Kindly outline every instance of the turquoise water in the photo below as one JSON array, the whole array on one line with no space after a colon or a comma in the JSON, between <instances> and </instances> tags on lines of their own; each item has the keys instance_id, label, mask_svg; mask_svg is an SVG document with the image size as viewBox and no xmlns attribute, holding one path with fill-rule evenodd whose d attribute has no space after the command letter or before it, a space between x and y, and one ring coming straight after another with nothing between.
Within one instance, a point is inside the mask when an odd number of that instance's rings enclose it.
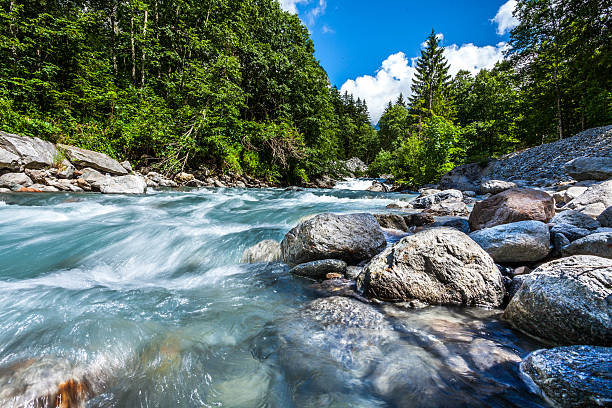
<instances>
[{"instance_id":1,"label":"turquoise water","mask_svg":"<svg viewBox=\"0 0 612 408\"><path fill-rule=\"evenodd\" d=\"M24 406L32 395L14 390L27 381L33 393L53 388L54 379L86 378L92 390L87 407L369 407L442 406L540 406L542 400L528 391L519 379L517 360L539 346L511 329L499 319L499 311L434 307L414 311L388 306L376 306L386 317L386 328L376 334L361 332L357 340L349 330L312 323L300 310L319 295L310 281L291 276L282 264L240 265L239 260L244 249L264 239L279 239L303 217L327 211L340 212L383 211L388 203L407 196L350 191L204 190L180 192L155 192L144 196L0 194L0 407ZM28 371L16 367L23 361L35 362Z\"/></svg>"}]
</instances>

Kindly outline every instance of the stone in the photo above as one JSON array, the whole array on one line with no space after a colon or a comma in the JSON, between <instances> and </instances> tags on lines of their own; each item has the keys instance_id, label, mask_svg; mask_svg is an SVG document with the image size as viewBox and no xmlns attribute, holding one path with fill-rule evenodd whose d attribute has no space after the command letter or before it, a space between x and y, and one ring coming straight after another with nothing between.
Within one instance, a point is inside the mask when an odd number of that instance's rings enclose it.
<instances>
[{"instance_id":1,"label":"stone","mask_svg":"<svg viewBox=\"0 0 612 408\"><path fill-rule=\"evenodd\" d=\"M101 185L106 182L111 177L102 174L98 171L94 169L90 168L86 168L81 171L80 178L87 182L93 189L99 191Z\"/></svg>"},{"instance_id":2,"label":"stone","mask_svg":"<svg viewBox=\"0 0 612 408\"><path fill-rule=\"evenodd\" d=\"M329 280L334 279L343 279L344 277L344 275L340 273L327 273L325 277L325 279Z\"/></svg>"},{"instance_id":3,"label":"stone","mask_svg":"<svg viewBox=\"0 0 612 408\"><path fill-rule=\"evenodd\" d=\"M121 162L120 165L129 173L131 173L133 170L132 166L130 162L126 160L126 161Z\"/></svg>"},{"instance_id":4,"label":"stone","mask_svg":"<svg viewBox=\"0 0 612 408\"><path fill-rule=\"evenodd\" d=\"M465 216L469 215L469 211L467 206L464 202L454 201L445 201L433 204L424 211L427 213L432 214L436 216Z\"/></svg>"},{"instance_id":5,"label":"stone","mask_svg":"<svg viewBox=\"0 0 612 408\"><path fill-rule=\"evenodd\" d=\"M598 217L604 210L612 205L612 179L592 186L587 189L588 190L568 203L564 208L582 212L593 217Z\"/></svg>"},{"instance_id":6,"label":"stone","mask_svg":"<svg viewBox=\"0 0 612 408\"><path fill-rule=\"evenodd\" d=\"M589 187L575 186L564 190L553 193L553 197L557 205L562 204L566 204L577 197L584 193Z\"/></svg>"},{"instance_id":7,"label":"stone","mask_svg":"<svg viewBox=\"0 0 612 408\"><path fill-rule=\"evenodd\" d=\"M300 276L316 279L324 279L328 273L340 274L342 278L346 272L347 266L346 262L335 259L327 259L325 260L321 260L304 263L291 268L290 273Z\"/></svg>"},{"instance_id":8,"label":"stone","mask_svg":"<svg viewBox=\"0 0 612 408\"><path fill-rule=\"evenodd\" d=\"M524 189L511 189L495 195L475 204L469 219L470 226L472 231L493 227L499 225L522 221L527 221L532 220L546 222L550 221L555 213L555 207L553 198L545 192L531 189Z\"/></svg>"},{"instance_id":9,"label":"stone","mask_svg":"<svg viewBox=\"0 0 612 408\"><path fill-rule=\"evenodd\" d=\"M19 156L8 151L0 147L0 169L19 170L20 165L19 164Z\"/></svg>"},{"instance_id":10,"label":"stone","mask_svg":"<svg viewBox=\"0 0 612 408\"><path fill-rule=\"evenodd\" d=\"M525 266L520 266L522 267L515 268L513 272L513 276L524 275L531 273L532 271L529 267Z\"/></svg>"},{"instance_id":11,"label":"stone","mask_svg":"<svg viewBox=\"0 0 612 408\"><path fill-rule=\"evenodd\" d=\"M496 262L503 263L534 262L541 260L549 254L550 250L550 235L548 226L540 221L521 221L521 222L499 225L474 232L469 235L471 239L480 245Z\"/></svg>"},{"instance_id":12,"label":"stone","mask_svg":"<svg viewBox=\"0 0 612 408\"><path fill-rule=\"evenodd\" d=\"M426 209L432 207L432 205L437 204L443 202L462 202L463 198L463 194L459 190L455 190L451 189L442 191L420 198L415 199L410 203L413 208L420 209Z\"/></svg>"},{"instance_id":13,"label":"stone","mask_svg":"<svg viewBox=\"0 0 612 408\"><path fill-rule=\"evenodd\" d=\"M364 173L368 171L368 166L360 159L356 157L353 157L345 162L345 166L348 171L352 173Z\"/></svg>"},{"instance_id":14,"label":"stone","mask_svg":"<svg viewBox=\"0 0 612 408\"><path fill-rule=\"evenodd\" d=\"M0 193L11 193L12 191L12 190L5 188L0 188Z\"/></svg>"},{"instance_id":15,"label":"stone","mask_svg":"<svg viewBox=\"0 0 612 408\"><path fill-rule=\"evenodd\" d=\"M359 275L363 272L364 268L363 266L348 266L345 275L348 279L356 280Z\"/></svg>"},{"instance_id":16,"label":"stone","mask_svg":"<svg viewBox=\"0 0 612 408\"><path fill-rule=\"evenodd\" d=\"M127 175L123 176L109 177L99 184L99 191L105 194L142 194L146 193L147 187L146 183L143 177L135 175Z\"/></svg>"},{"instance_id":17,"label":"stone","mask_svg":"<svg viewBox=\"0 0 612 408\"><path fill-rule=\"evenodd\" d=\"M244 250L240 263L263 263L280 261L281 257L280 243L274 240L264 240L251 247Z\"/></svg>"},{"instance_id":18,"label":"stone","mask_svg":"<svg viewBox=\"0 0 612 408\"><path fill-rule=\"evenodd\" d=\"M435 223L435 219L432 214L424 213L417 213L404 216L405 221L408 226L413 226L418 227L423 226L430 225Z\"/></svg>"},{"instance_id":19,"label":"stone","mask_svg":"<svg viewBox=\"0 0 612 408\"><path fill-rule=\"evenodd\" d=\"M192 174L184 172L181 172L174 176L174 181L177 183L181 184L185 184L195 179L195 176Z\"/></svg>"},{"instance_id":20,"label":"stone","mask_svg":"<svg viewBox=\"0 0 612 408\"><path fill-rule=\"evenodd\" d=\"M11 188L16 185L23 186L27 187L33 184L32 179L23 173L7 173L0 176L0 187Z\"/></svg>"},{"instance_id":21,"label":"stone","mask_svg":"<svg viewBox=\"0 0 612 408\"><path fill-rule=\"evenodd\" d=\"M0 149L12 154L4 157L3 161L10 159L12 162L17 155L19 166L15 167L13 164L13 169L20 167L38 169L52 167L58 159L58 154L56 148L52 143L36 138L21 136L0 131Z\"/></svg>"},{"instance_id":22,"label":"stone","mask_svg":"<svg viewBox=\"0 0 612 408\"><path fill-rule=\"evenodd\" d=\"M496 307L502 304L504 296L504 288L501 274L488 254L466 235L454 229L448 228L433 228L404 238L372 259L357 280L358 287L366 296L394 302L417 300L431 304L456 305L472 305Z\"/></svg>"},{"instance_id":23,"label":"stone","mask_svg":"<svg viewBox=\"0 0 612 408\"><path fill-rule=\"evenodd\" d=\"M569 224L581 229L594 230L600 227L599 222L592 217L586 214L576 211L571 210L567 210L557 214L551 221L552 224Z\"/></svg>"},{"instance_id":24,"label":"stone","mask_svg":"<svg viewBox=\"0 0 612 408\"><path fill-rule=\"evenodd\" d=\"M440 179L439 188L444 189L455 189L463 191L478 191L480 186L480 180L484 174L485 168L477 163L472 163L456 167L456 168L447 173Z\"/></svg>"},{"instance_id":25,"label":"stone","mask_svg":"<svg viewBox=\"0 0 612 408\"><path fill-rule=\"evenodd\" d=\"M470 228L467 219L459 217L441 217L436 219L435 223L430 226L435 227L447 227L456 229L466 234L470 234Z\"/></svg>"},{"instance_id":26,"label":"stone","mask_svg":"<svg viewBox=\"0 0 612 408\"><path fill-rule=\"evenodd\" d=\"M480 188L480 192L483 194L497 194L510 189L519 187L513 182L498 180L488 180L481 183Z\"/></svg>"},{"instance_id":27,"label":"stone","mask_svg":"<svg viewBox=\"0 0 612 408\"><path fill-rule=\"evenodd\" d=\"M389 213L385 214L373 214L379 224L381 228L399 230L404 232L408 231L408 227L405 220L403 216L396 214L392 214Z\"/></svg>"},{"instance_id":28,"label":"stone","mask_svg":"<svg viewBox=\"0 0 612 408\"><path fill-rule=\"evenodd\" d=\"M565 408L608 406L612 405L612 363L610 359L612 352L612 347L596 347L584 345L572 346L538 350L528 355L520 365L520 371L523 379L531 390L541 395L553 406Z\"/></svg>"},{"instance_id":29,"label":"stone","mask_svg":"<svg viewBox=\"0 0 612 408\"><path fill-rule=\"evenodd\" d=\"M72 184L69 180L62 179L46 178L46 184L50 186L54 187L61 191L78 192L84 191L77 185Z\"/></svg>"},{"instance_id":30,"label":"stone","mask_svg":"<svg viewBox=\"0 0 612 408\"><path fill-rule=\"evenodd\" d=\"M86 180L82 178L79 178L76 180L77 186L86 191L91 191L91 186Z\"/></svg>"},{"instance_id":31,"label":"stone","mask_svg":"<svg viewBox=\"0 0 612 408\"><path fill-rule=\"evenodd\" d=\"M503 317L516 328L528 334L554 344L565 345L577 344L608 345L612 336L612 318L610 298L612 291L612 260L599 257L582 255L564 258L543 264L525 278L520 288L506 308Z\"/></svg>"},{"instance_id":32,"label":"stone","mask_svg":"<svg viewBox=\"0 0 612 408\"><path fill-rule=\"evenodd\" d=\"M510 283L506 288L509 301L513 298L520 288L525 279L526 279L527 275L518 275L513 277Z\"/></svg>"},{"instance_id":33,"label":"stone","mask_svg":"<svg viewBox=\"0 0 612 408\"><path fill-rule=\"evenodd\" d=\"M569 239L562 234L560 233L555 233L551 235L552 237L553 249L552 256L557 257L561 256L563 248L564 248L569 245L570 245L570 243Z\"/></svg>"},{"instance_id":34,"label":"stone","mask_svg":"<svg viewBox=\"0 0 612 408\"><path fill-rule=\"evenodd\" d=\"M595 233L575 241L562 249L562 254L565 256L580 255L592 255L612 259L612 232L604 232L600 233Z\"/></svg>"},{"instance_id":35,"label":"stone","mask_svg":"<svg viewBox=\"0 0 612 408\"><path fill-rule=\"evenodd\" d=\"M113 175L125 175L129 173L120 163L105 154L67 145L59 144L56 146L62 150L68 159L76 166L81 169L86 168L92 168Z\"/></svg>"},{"instance_id":36,"label":"stone","mask_svg":"<svg viewBox=\"0 0 612 408\"><path fill-rule=\"evenodd\" d=\"M291 266L312 261L326 259L340 259L351 265L355 265L362 261L367 260L379 253L386 247L386 241L383 233L375 217L370 214L358 214L340 215L325 213L314 217L301 223L286 234L281 244L282 259Z\"/></svg>"},{"instance_id":37,"label":"stone","mask_svg":"<svg viewBox=\"0 0 612 408\"><path fill-rule=\"evenodd\" d=\"M21 193L25 192L40 193L44 192L43 191L36 188L30 187L22 187L20 188L16 191Z\"/></svg>"},{"instance_id":38,"label":"stone","mask_svg":"<svg viewBox=\"0 0 612 408\"><path fill-rule=\"evenodd\" d=\"M580 228L570 224L555 224L550 231L551 234L555 234L559 233L564 235L571 242L575 241L584 237L592 233L592 231L586 229Z\"/></svg>"},{"instance_id":39,"label":"stone","mask_svg":"<svg viewBox=\"0 0 612 408\"><path fill-rule=\"evenodd\" d=\"M380 182L376 181L373 181L371 186L366 189L366 191L375 192L389 192L389 191L388 187L384 184Z\"/></svg>"},{"instance_id":40,"label":"stone","mask_svg":"<svg viewBox=\"0 0 612 408\"><path fill-rule=\"evenodd\" d=\"M30 177L33 182L37 183L44 184L46 179L47 178L51 176L50 172L48 170L32 169L25 169L25 174L29 177Z\"/></svg>"},{"instance_id":41,"label":"stone","mask_svg":"<svg viewBox=\"0 0 612 408\"><path fill-rule=\"evenodd\" d=\"M588 180L598 180L603 181L612 178L612 157L579 157L573 160L572 160L565 165L565 169L570 176L579 181Z\"/></svg>"},{"instance_id":42,"label":"stone","mask_svg":"<svg viewBox=\"0 0 612 408\"><path fill-rule=\"evenodd\" d=\"M603 227L612 228L612 205L605 210L605 211L601 213L597 219L597 220L601 225Z\"/></svg>"}]
</instances>

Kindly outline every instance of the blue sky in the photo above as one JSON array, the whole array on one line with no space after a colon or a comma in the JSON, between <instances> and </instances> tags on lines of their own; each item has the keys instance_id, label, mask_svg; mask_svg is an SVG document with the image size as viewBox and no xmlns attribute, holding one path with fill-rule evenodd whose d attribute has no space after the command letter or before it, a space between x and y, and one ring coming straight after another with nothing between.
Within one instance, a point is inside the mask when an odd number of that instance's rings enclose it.
<instances>
[{"instance_id":1,"label":"blue sky","mask_svg":"<svg viewBox=\"0 0 612 408\"><path fill-rule=\"evenodd\" d=\"M408 95L414 71L414 60L420 53L421 45L433 28L443 37L442 43L446 48L446 55L451 65L451 73L464 68L475 72L482 68L489 68L502 58L508 36L508 31L515 24L512 14L516 0L439 0L435 2L398 0L372 2L361 0L279 0L283 8L291 12L296 12L310 31L316 48L316 55L327 72L333 85L366 99L374 123L378 119L388 101L397 97L401 91Z\"/></svg>"}]
</instances>

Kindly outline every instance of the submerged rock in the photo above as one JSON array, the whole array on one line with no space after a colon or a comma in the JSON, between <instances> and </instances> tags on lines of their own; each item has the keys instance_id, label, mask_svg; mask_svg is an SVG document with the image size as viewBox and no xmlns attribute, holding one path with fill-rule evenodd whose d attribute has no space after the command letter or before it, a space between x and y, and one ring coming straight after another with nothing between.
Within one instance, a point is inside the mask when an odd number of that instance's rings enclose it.
<instances>
[{"instance_id":1,"label":"submerged rock","mask_svg":"<svg viewBox=\"0 0 612 408\"><path fill-rule=\"evenodd\" d=\"M247 248L242 254L241 263L250 263L273 262L280 261L281 257L280 243L273 240L264 240L251 247Z\"/></svg>"},{"instance_id":2,"label":"submerged rock","mask_svg":"<svg viewBox=\"0 0 612 408\"><path fill-rule=\"evenodd\" d=\"M525 277L520 288L510 302L505 311L504 316L513 326L527 333L552 343L565 345L576 344L609 345L612 338L612 308L609 298L612 291L612 260L591 256L573 256L546 263Z\"/></svg>"},{"instance_id":3,"label":"submerged rock","mask_svg":"<svg viewBox=\"0 0 612 408\"><path fill-rule=\"evenodd\" d=\"M560 407L585 407L608 406L612 405L612 363L610 359L612 355L612 347L595 347L581 346L560 347L548 350L538 350L528 355L520 365L521 374L529 387L542 394L552 405Z\"/></svg>"},{"instance_id":4,"label":"submerged rock","mask_svg":"<svg viewBox=\"0 0 612 408\"><path fill-rule=\"evenodd\" d=\"M485 250L496 262L505 263L532 262L538 261L546 257L550 251L550 235L548 226L542 222L536 221L523 221L514 223L505 224L483 229L472 233L469 236Z\"/></svg>"},{"instance_id":5,"label":"submerged rock","mask_svg":"<svg viewBox=\"0 0 612 408\"><path fill-rule=\"evenodd\" d=\"M383 233L375 217L370 214L360 214L340 215L326 213L314 217L300 224L287 233L281 244L282 259L290 265L295 265L316 260L331 259L340 259L354 266L362 261L367 260L379 253L386 247L386 241Z\"/></svg>"},{"instance_id":6,"label":"submerged rock","mask_svg":"<svg viewBox=\"0 0 612 408\"><path fill-rule=\"evenodd\" d=\"M504 288L501 275L490 256L465 234L450 228L435 228L423 231L403 239L372 259L358 279L358 286L366 296L393 301L409 301L415 299L432 304L498 306L503 302Z\"/></svg>"},{"instance_id":7,"label":"submerged rock","mask_svg":"<svg viewBox=\"0 0 612 408\"><path fill-rule=\"evenodd\" d=\"M345 274L347 267L346 262L335 259L328 259L324 260L319 260L301 264L291 268L290 272L295 275L316 279L321 279L325 278L327 274L338 274L341 278Z\"/></svg>"}]
</instances>

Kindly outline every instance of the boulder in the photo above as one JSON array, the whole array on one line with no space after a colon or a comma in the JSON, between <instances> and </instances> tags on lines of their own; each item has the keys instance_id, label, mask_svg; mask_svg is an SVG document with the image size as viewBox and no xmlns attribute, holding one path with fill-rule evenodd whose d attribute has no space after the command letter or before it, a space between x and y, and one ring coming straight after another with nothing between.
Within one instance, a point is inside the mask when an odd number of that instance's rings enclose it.
<instances>
[{"instance_id":1,"label":"boulder","mask_svg":"<svg viewBox=\"0 0 612 408\"><path fill-rule=\"evenodd\" d=\"M389 188L384 184L380 182L377 181L373 181L372 186L368 187L366 190L366 191L375 192L389 192Z\"/></svg>"},{"instance_id":2,"label":"boulder","mask_svg":"<svg viewBox=\"0 0 612 408\"><path fill-rule=\"evenodd\" d=\"M555 224L550 231L551 234L561 234L568 238L569 241L572 242L582 238L592 233L592 231L586 229L580 228L570 224Z\"/></svg>"},{"instance_id":3,"label":"boulder","mask_svg":"<svg viewBox=\"0 0 612 408\"><path fill-rule=\"evenodd\" d=\"M356 157L353 157L345 162L345 166L348 171L352 173L363 173L367 172L368 168L368 166L360 159Z\"/></svg>"},{"instance_id":4,"label":"boulder","mask_svg":"<svg viewBox=\"0 0 612 408\"><path fill-rule=\"evenodd\" d=\"M591 186L582 194L568 203L565 208L582 212L593 217L598 217L604 210L612 205L612 180L609 180L602 183Z\"/></svg>"},{"instance_id":5,"label":"boulder","mask_svg":"<svg viewBox=\"0 0 612 408\"><path fill-rule=\"evenodd\" d=\"M340 215L326 213L314 217L300 224L288 232L281 243L282 259L290 265L295 265L316 260L331 259L340 259L351 265L355 265L362 261L367 260L379 253L386 247L386 241L383 233L375 217L370 214L360 214Z\"/></svg>"},{"instance_id":6,"label":"boulder","mask_svg":"<svg viewBox=\"0 0 612 408\"><path fill-rule=\"evenodd\" d=\"M184 172L181 172L176 175L175 174L174 180L175 182L181 184L185 184L195 179L195 176L192 174Z\"/></svg>"},{"instance_id":7,"label":"boulder","mask_svg":"<svg viewBox=\"0 0 612 408\"><path fill-rule=\"evenodd\" d=\"M473 231L509 223L532 220L546 222L550 221L555 213L555 207L553 198L545 192L531 189L511 189L495 195L475 204L469 219L470 226Z\"/></svg>"},{"instance_id":8,"label":"boulder","mask_svg":"<svg viewBox=\"0 0 612 408\"><path fill-rule=\"evenodd\" d=\"M426 209L432 207L432 205L443 202L462 202L463 198L463 194L458 190L445 190L424 197L415 199L410 203L413 208L420 209Z\"/></svg>"},{"instance_id":9,"label":"boulder","mask_svg":"<svg viewBox=\"0 0 612 408\"><path fill-rule=\"evenodd\" d=\"M578 345L544 350L538 350L528 355L520 365L520 371L523 379L532 390L541 395L554 406L566 408L608 406L612 405L612 364L610 358L612 354L612 348Z\"/></svg>"},{"instance_id":10,"label":"boulder","mask_svg":"<svg viewBox=\"0 0 612 408\"><path fill-rule=\"evenodd\" d=\"M126 161L121 162L120 165L129 173L131 173L133 170L132 166L130 162L126 160Z\"/></svg>"},{"instance_id":11,"label":"boulder","mask_svg":"<svg viewBox=\"0 0 612 408\"><path fill-rule=\"evenodd\" d=\"M600 233L595 233L575 241L562 249L563 256L582 255L592 255L612 259L612 232L604 232Z\"/></svg>"},{"instance_id":12,"label":"boulder","mask_svg":"<svg viewBox=\"0 0 612 408\"><path fill-rule=\"evenodd\" d=\"M589 230L594 230L600 227L599 222L592 217L583 213L576 211L571 210L567 210L557 214L551 221L552 224L567 224L572 225L578 228Z\"/></svg>"},{"instance_id":13,"label":"boulder","mask_svg":"<svg viewBox=\"0 0 612 408\"><path fill-rule=\"evenodd\" d=\"M19 170L19 156L10 152L10 151L4 149L0 147L0 169Z\"/></svg>"},{"instance_id":14,"label":"boulder","mask_svg":"<svg viewBox=\"0 0 612 408\"><path fill-rule=\"evenodd\" d=\"M81 178L86 182L94 189L99 191L102 184L107 182L110 177L105 175L94 169L90 168L86 168L81 171Z\"/></svg>"},{"instance_id":15,"label":"boulder","mask_svg":"<svg viewBox=\"0 0 612 408\"><path fill-rule=\"evenodd\" d=\"M147 186L144 178L136 175L127 175L123 176L109 177L99 184L99 191L106 194L143 194L147 191Z\"/></svg>"},{"instance_id":16,"label":"boulder","mask_svg":"<svg viewBox=\"0 0 612 408\"><path fill-rule=\"evenodd\" d=\"M516 183L507 181L497 180L488 180L481 183L480 188L480 192L483 194L497 194L510 189L516 188L518 187Z\"/></svg>"},{"instance_id":17,"label":"boulder","mask_svg":"<svg viewBox=\"0 0 612 408\"><path fill-rule=\"evenodd\" d=\"M597 220L600 224L603 227L612 228L612 205L605 210L605 211L601 213L597 219Z\"/></svg>"},{"instance_id":18,"label":"boulder","mask_svg":"<svg viewBox=\"0 0 612 408\"><path fill-rule=\"evenodd\" d=\"M551 239L553 246L552 256L556 257L560 257L562 253L563 248L571 244L568 238L564 235L560 233L553 233L555 234L551 234L552 239Z\"/></svg>"},{"instance_id":19,"label":"boulder","mask_svg":"<svg viewBox=\"0 0 612 408\"><path fill-rule=\"evenodd\" d=\"M612 338L612 316L609 299L612 289L612 260L593 256L572 256L543 264L525 278L520 288L506 308L503 317L516 328L526 333L552 343L564 345L578 344L609 345Z\"/></svg>"},{"instance_id":20,"label":"boulder","mask_svg":"<svg viewBox=\"0 0 612 408\"><path fill-rule=\"evenodd\" d=\"M343 277L347 269L347 264L343 261L335 259L329 259L325 260L319 260L301 264L291 268L290 272L295 275L316 279L324 279L329 274L338 274L340 278Z\"/></svg>"},{"instance_id":21,"label":"boulder","mask_svg":"<svg viewBox=\"0 0 612 408\"><path fill-rule=\"evenodd\" d=\"M32 179L23 173L6 173L0 177L0 187L11 188L16 185L23 186L29 186L33 184Z\"/></svg>"},{"instance_id":22,"label":"boulder","mask_svg":"<svg viewBox=\"0 0 612 408\"><path fill-rule=\"evenodd\" d=\"M0 156L5 156L3 161L9 160L14 161L15 156L18 157L19 167L32 168L37 169L51 167L58 159L56 148L52 143L36 138L21 136L0 131L0 149L12 155L0 154ZM12 168L16 170L14 163Z\"/></svg>"},{"instance_id":23,"label":"boulder","mask_svg":"<svg viewBox=\"0 0 612 408\"><path fill-rule=\"evenodd\" d=\"M72 184L70 180L60 179L48 178L44 181L46 185L54 187L61 191L76 192L81 192L84 190L76 185Z\"/></svg>"},{"instance_id":24,"label":"boulder","mask_svg":"<svg viewBox=\"0 0 612 408\"><path fill-rule=\"evenodd\" d=\"M425 210L425 212L436 216L465 216L469 215L469 210L467 206L464 202L454 201L442 201L444 202L435 203Z\"/></svg>"},{"instance_id":25,"label":"boulder","mask_svg":"<svg viewBox=\"0 0 612 408\"><path fill-rule=\"evenodd\" d=\"M486 170L479 163L472 163L464 165L455 168L440 178L439 188L444 189L457 189L463 191L478 191L480 186L480 180Z\"/></svg>"},{"instance_id":26,"label":"boulder","mask_svg":"<svg viewBox=\"0 0 612 408\"><path fill-rule=\"evenodd\" d=\"M497 262L503 263L534 262L538 261L546 257L550 251L550 235L548 226L540 221L521 221L521 222L499 225L474 232L468 235L478 244Z\"/></svg>"},{"instance_id":27,"label":"boulder","mask_svg":"<svg viewBox=\"0 0 612 408\"><path fill-rule=\"evenodd\" d=\"M67 158L75 165L79 168L92 168L113 175L125 175L129 173L120 163L105 154L67 145L57 144L58 148L62 149Z\"/></svg>"},{"instance_id":28,"label":"boulder","mask_svg":"<svg viewBox=\"0 0 612 408\"><path fill-rule=\"evenodd\" d=\"M466 235L454 229L448 228L432 228L404 238L372 259L357 280L358 287L367 296L390 301L406 301L417 300L431 304L497 306L503 302L504 290L501 274L488 254Z\"/></svg>"},{"instance_id":29,"label":"boulder","mask_svg":"<svg viewBox=\"0 0 612 408\"><path fill-rule=\"evenodd\" d=\"M588 180L598 180L603 181L612 178L612 157L579 157L565 164L565 169L570 176L579 181Z\"/></svg>"},{"instance_id":30,"label":"boulder","mask_svg":"<svg viewBox=\"0 0 612 408\"><path fill-rule=\"evenodd\" d=\"M435 223L435 218L433 214L423 213L417 213L404 216L404 220L408 226L413 226L418 227L423 226L430 225Z\"/></svg>"},{"instance_id":31,"label":"boulder","mask_svg":"<svg viewBox=\"0 0 612 408\"><path fill-rule=\"evenodd\" d=\"M431 227L447 227L456 229L466 234L470 234L470 228L467 219L459 217L439 217Z\"/></svg>"},{"instance_id":32,"label":"boulder","mask_svg":"<svg viewBox=\"0 0 612 408\"><path fill-rule=\"evenodd\" d=\"M264 240L251 247L247 248L242 254L241 263L256 263L275 262L280 261L281 257L280 243L273 240Z\"/></svg>"},{"instance_id":33,"label":"boulder","mask_svg":"<svg viewBox=\"0 0 612 408\"><path fill-rule=\"evenodd\" d=\"M392 214L386 213L388 214L373 214L379 224L382 228L389 229L393 229L405 232L409 230L405 220L403 216L396 214Z\"/></svg>"},{"instance_id":34,"label":"boulder","mask_svg":"<svg viewBox=\"0 0 612 408\"><path fill-rule=\"evenodd\" d=\"M575 186L564 190L553 193L553 197L557 205L561 203L566 204L577 197L584 193L588 188L583 186Z\"/></svg>"}]
</instances>

